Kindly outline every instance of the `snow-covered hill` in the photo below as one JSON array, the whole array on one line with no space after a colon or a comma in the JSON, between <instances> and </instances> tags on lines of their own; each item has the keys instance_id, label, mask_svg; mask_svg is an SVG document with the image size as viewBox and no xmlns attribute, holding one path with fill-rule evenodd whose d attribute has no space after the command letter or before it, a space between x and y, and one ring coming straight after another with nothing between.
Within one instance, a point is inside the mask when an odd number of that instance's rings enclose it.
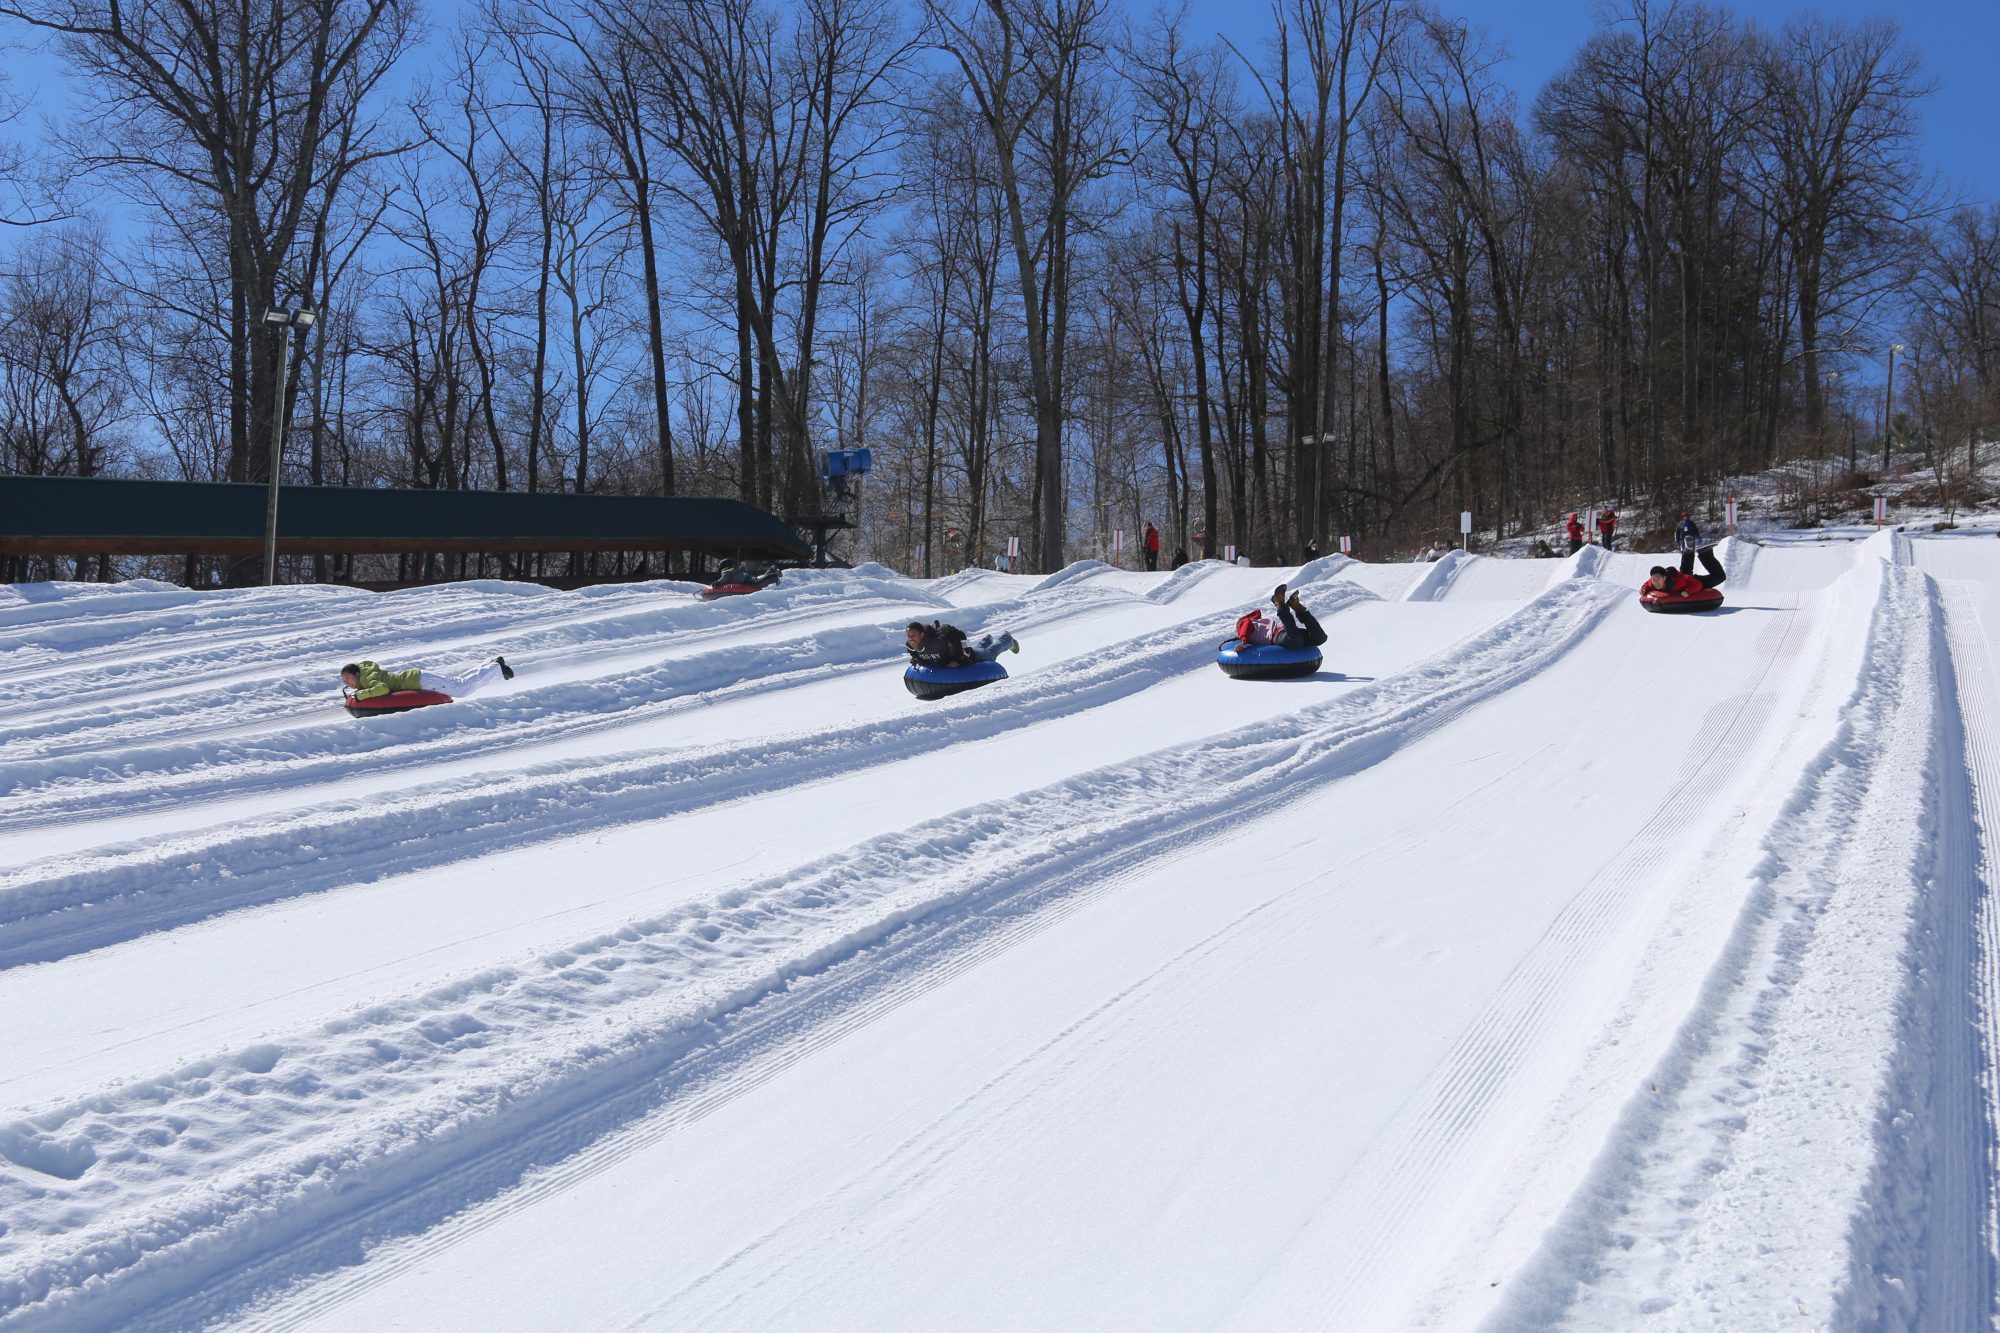
<instances>
[{"instance_id":1,"label":"snow-covered hill","mask_svg":"<svg viewBox=\"0 0 2000 1333\"><path fill-rule=\"evenodd\" d=\"M1295 573L1198 564L1164 576L1080 565L1043 580L972 571L925 584L882 570L789 574L775 590L710 604L675 583L564 593L486 582L376 596L323 587L196 594L158 584L0 589L0 1324L0 1328L1272 1328L1975 1327L1995 1317L1994 804L2000 797L2000 541L1816 534L1725 545L1727 608L1706 617L1651 617L1635 604L1645 555L1376 567L1330 557ZM1289 682L1229 681L1212 664L1233 619L1288 575L1331 632L1321 673ZM447 668L503 653L518 678L444 707L355 721L339 709L335 671L351 658ZM937 617L1021 638L1007 681L933 704L903 691L900 626Z\"/></svg>"}]
</instances>

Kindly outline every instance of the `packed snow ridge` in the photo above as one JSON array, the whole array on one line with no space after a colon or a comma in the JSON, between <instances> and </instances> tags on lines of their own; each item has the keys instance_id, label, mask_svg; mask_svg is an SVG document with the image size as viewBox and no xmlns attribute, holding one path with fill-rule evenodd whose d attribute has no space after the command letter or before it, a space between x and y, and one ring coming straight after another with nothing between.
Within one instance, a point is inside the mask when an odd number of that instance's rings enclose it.
<instances>
[{"instance_id":1,"label":"packed snow ridge","mask_svg":"<svg viewBox=\"0 0 2000 1333\"><path fill-rule=\"evenodd\" d=\"M158 584L0 588L0 1035L0 1329L254 1327L1407 1328L1977 1327L1995 1321L1998 959L1991 806L2000 788L2000 541L1854 531L1723 542L1725 605L1700 616L1647 615L1636 589L1660 556L1628 553L1255 570L1204 562L1153 575L1083 561L1047 578L790 570L775 588L709 603L673 582L564 593L491 582L373 595L326 587L201 594ZM1281 579L1325 625L1322 667L1297 680L1229 680L1214 655ZM500 654L519 672L495 688L403 714L349 718L334 676L350 660L452 671ZM1001 681L930 703L901 688L905 622L1017 636Z\"/></svg>"}]
</instances>

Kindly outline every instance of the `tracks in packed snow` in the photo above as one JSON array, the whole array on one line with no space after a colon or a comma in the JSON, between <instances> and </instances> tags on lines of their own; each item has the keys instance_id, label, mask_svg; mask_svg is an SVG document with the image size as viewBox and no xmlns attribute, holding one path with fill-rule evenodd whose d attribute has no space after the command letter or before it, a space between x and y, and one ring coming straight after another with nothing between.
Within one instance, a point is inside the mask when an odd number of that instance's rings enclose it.
<instances>
[{"instance_id":1,"label":"tracks in packed snow","mask_svg":"<svg viewBox=\"0 0 2000 1333\"><path fill-rule=\"evenodd\" d=\"M415 656L433 662L451 659L453 638L440 640L435 615L427 623L413 612L404 646L385 653L381 642L288 641L248 663L196 647L168 661L166 669L97 689L75 687L62 677L32 676L10 695L17 707L0 706L0 761L12 756L30 759L112 752L149 741L179 737L190 720L224 716L241 723L261 723L322 704L328 717L339 721L332 670L347 658ZM926 592L885 586L856 594L827 588L797 590L784 602L740 608L675 598L667 605L623 610L611 615L562 615L550 623L523 629L521 617L491 620L495 635L471 643L473 657L510 653L532 674L545 661L569 668L658 650L664 657L708 640L739 635L747 628L783 630L824 620L851 620L874 614L903 614L940 604Z\"/></svg>"},{"instance_id":2,"label":"tracks in packed snow","mask_svg":"<svg viewBox=\"0 0 2000 1333\"><path fill-rule=\"evenodd\" d=\"M1550 1067L1573 1054L1562 1038L1567 1014L1602 1011L1606 1001L1578 1000L1580 988L1604 985L1592 964L1612 953L1634 924L1657 911L1651 900L1672 865L1687 854L1684 831L1714 799L1714 788L1751 761L1773 724L1779 689L1811 640L1810 612L1793 609L1762 631L1757 664L1734 693L1711 708L1664 789L1657 811L1593 871L1468 1026L1458 1034L1424 1083L1340 1185L1338 1204L1293 1242L1279 1270L1311 1277L1249 1294L1235 1321L1245 1327L1307 1326L1374 1327L1399 1323L1418 1277L1406 1263L1441 1209L1466 1200L1480 1163L1506 1157L1507 1134L1521 1132L1518 1100L1559 1084Z\"/></svg>"},{"instance_id":3,"label":"tracks in packed snow","mask_svg":"<svg viewBox=\"0 0 2000 1333\"><path fill-rule=\"evenodd\" d=\"M1831 736L1805 766L1762 838L1765 858L1752 878L1734 930L1693 1012L1614 1132L1595 1173L1494 1321L1499 1327L1612 1326L1644 1316L1723 1327L1797 1326L1963 1328L1991 1322L1995 1269L1985 1248L1987 1109L1978 1087L1973 931L1981 901L1954 682L1935 591L1918 571L1884 564L1858 676Z\"/></svg>"},{"instance_id":4,"label":"tracks in packed snow","mask_svg":"<svg viewBox=\"0 0 2000 1333\"><path fill-rule=\"evenodd\" d=\"M0 871L0 968L55 959L230 911L646 820L656 820L825 780L950 745L967 744L1128 698L1172 676L1206 667L1217 637L1212 619L1205 616L959 699L878 721L748 744L546 762L497 777L471 777L393 794L348 798ZM1325 591L1324 615L1375 597L1349 584ZM880 631L869 630L861 647L879 670Z\"/></svg>"},{"instance_id":5,"label":"tracks in packed snow","mask_svg":"<svg viewBox=\"0 0 2000 1333\"><path fill-rule=\"evenodd\" d=\"M283 738L267 734L192 740L182 737L109 749L100 741L87 751L0 763L0 789L9 799L0 827L27 828L268 793L499 755L602 731L665 720L684 712L756 694L885 667L895 652L902 622L910 613L908 603L893 607L893 621L827 625L802 637L688 653L686 634L673 641L679 653L645 669L454 702L453 706L368 719L359 724L345 716ZM999 604L984 615L1027 632L1117 603L1095 593ZM784 626L790 617L758 622Z\"/></svg>"},{"instance_id":6,"label":"tracks in packed snow","mask_svg":"<svg viewBox=\"0 0 2000 1333\"><path fill-rule=\"evenodd\" d=\"M210 1292L227 1306L251 1296L227 1276L251 1271L266 1286L352 1260L352 1231L394 1235L429 1218L404 1218L400 1203L456 1173L459 1204L490 1196L519 1174L524 1143L564 1146L565 1124L586 1142L608 1126L598 1115L645 1087L673 1096L679 1062L729 1039L731 1024L761 1008L780 1023L832 976L850 968L870 985L897 977L896 953L971 928L982 918L1031 916L1170 852L1280 808L1368 768L1546 669L1593 630L1622 592L1579 580L1553 592L1449 651L1324 704L948 815L516 966L492 968L423 993L384 1001L326 1028L36 1115L32 1130L54 1159L74 1142L94 1143L95 1158L65 1187L0 1173L0 1208L23 1225L0 1239L0 1308L24 1318L111 1320ZM611 1122L651 1108L661 1097L648 1091ZM28 1254L14 1236L50 1238ZM213 1150L227 1126L230 1152Z\"/></svg>"}]
</instances>

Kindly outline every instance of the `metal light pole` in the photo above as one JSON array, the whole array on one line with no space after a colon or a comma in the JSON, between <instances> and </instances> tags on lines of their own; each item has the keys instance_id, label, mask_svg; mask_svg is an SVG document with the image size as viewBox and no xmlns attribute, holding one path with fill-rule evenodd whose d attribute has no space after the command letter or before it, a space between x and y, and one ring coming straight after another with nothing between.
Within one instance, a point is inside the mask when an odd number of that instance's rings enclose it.
<instances>
[{"instance_id":1,"label":"metal light pole","mask_svg":"<svg viewBox=\"0 0 2000 1333\"><path fill-rule=\"evenodd\" d=\"M1886 474L1890 461L1890 447L1892 435L1893 393L1896 354L1905 350L1905 344L1891 344L1889 351L1887 383L1885 393L1883 432L1882 466Z\"/></svg>"},{"instance_id":2,"label":"metal light pole","mask_svg":"<svg viewBox=\"0 0 2000 1333\"><path fill-rule=\"evenodd\" d=\"M1327 458L1325 447L1336 438L1331 432L1304 436L1304 442L1314 448L1316 485L1312 508L1312 531L1307 536L1307 541L1316 542L1327 526L1325 512Z\"/></svg>"},{"instance_id":3,"label":"metal light pole","mask_svg":"<svg viewBox=\"0 0 2000 1333\"><path fill-rule=\"evenodd\" d=\"M1822 372L1826 388L1827 407L1832 408L1835 404L1835 399L1837 392L1837 386L1842 372L1830 370ZM1851 472L1855 469L1856 461L1851 448L1849 463Z\"/></svg>"},{"instance_id":4,"label":"metal light pole","mask_svg":"<svg viewBox=\"0 0 2000 1333\"><path fill-rule=\"evenodd\" d=\"M309 306L296 311L267 310L263 317L264 325L281 330L280 356L275 391L274 419L270 453L264 556L264 585L275 585L277 520L283 444L286 428L286 413L289 354L293 331L311 328L317 313Z\"/></svg>"}]
</instances>

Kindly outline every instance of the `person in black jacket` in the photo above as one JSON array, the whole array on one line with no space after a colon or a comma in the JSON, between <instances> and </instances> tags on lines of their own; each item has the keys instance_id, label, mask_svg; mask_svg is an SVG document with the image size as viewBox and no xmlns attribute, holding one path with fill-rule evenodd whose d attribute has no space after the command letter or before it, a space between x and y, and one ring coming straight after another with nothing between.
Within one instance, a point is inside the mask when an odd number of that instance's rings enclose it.
<instances>
[{"instance_id":1,"label":"person in black jacket","mask_svg":"<svg viewBox=\"0 0 2000 1333\"><path fill-rule=\"evenodd\" d=\"M1699 576L1705 585L1712 588L1723 582L1727 576L1712 549L1712 544L1703 541L1699 527L1687 512L1682 511L1675 529L1675 546L1679 553L1679 571L1684 575L1692 575L1698 557L1706 573Z\"/></svg>"},{"instance_id":2,"label":"person in black jacket","mask_svg":"<svg viewBox=\"0 0 2000 1333\"><path fill-rule=\"evenodd\" d=\"M1004 651L1019 652L1019 644L1011 634L985 635L977 645L968 643L965 632L956 627L934 620L929 626L913 621L906 627L906 649L913 664L928 667L953 667L991 660Z\"/></svg>"}]
</instances>

